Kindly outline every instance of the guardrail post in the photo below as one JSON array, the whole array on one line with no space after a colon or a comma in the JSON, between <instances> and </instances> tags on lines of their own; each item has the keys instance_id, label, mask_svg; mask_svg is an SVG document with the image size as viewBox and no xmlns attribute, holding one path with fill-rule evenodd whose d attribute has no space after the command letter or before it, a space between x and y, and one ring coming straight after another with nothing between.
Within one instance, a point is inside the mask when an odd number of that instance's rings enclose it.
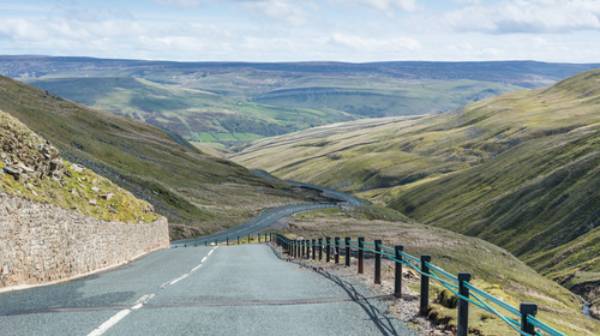
<instances>
[{"instance_id":1,"label":"guardrail post","mask_svg":"<svg viewBox=\"0 0 600 336\"><path fill-rule=\"evenodd\" d=\"M528 321L528 316L534 317L537 313L537 305L530 303L523 303L520 305L521 319L521 330L526 333L530 335L535 335L535 326Z\"/></svg>"},{"instance_id":2,"label":"guardrail post","mask_svg":"<svg viewBox=\"0 0 600 336\"><path fill-rule=\"evenodd\" d=\"M331 243L331 239L330 237L326 237L326 262L329 263L330 261Z\"/></svg>"},{"instance_id":3,"label":"guardrail post","mask_svg":"<svg viewBox=\"0 0 600 336\"><path fill-rule=\"evenodd\" d=\"M335 237L335 248L334 252L335 264L339 264L340 248L340 239L339 237Z\"/></svg>"},{"instance_id":4,"label":"guardrail post","mask_svg":"<svg viewBox=\"0 0 600 336\"><path fill-rule=\"evenodd\" d=\"M351 239L350 237L346 237L345 240L345 266L348 267L350 266L351 250L350 243Z\"/></svg>"},{"instance_id":5,"label":"guardrail post","mask_svg":"<svg viewBox=\"0 0 600 336\"><path fill-rule=\"evenodd\" d=\"M306 250L305 257L306 259L310 259L310 240L305 240L305 246Z\"/></svg>"},{"instance_id":6,"label":"guardrail post","mask_svg":"<svg viewBox=\"0 0 600 336\"><path fill-rule=\"evenodd\" d=\"M364 264L363 266L364 258L364 237L358 237L358 274L363 274L364 270Z\"/></svg>"},{"instance_id":7,"label":"guardrail post","mask_svg":"<svg viewBox=\"0 0 600 336\"><path fill-rule=\"evenodd\" d=\"M316 239L312 239L311 241L312 245L312 259L315 260L316 260Z\"/></svg>"},{"instance_id":8,"label":"guardrail post","mask_svg":"<svg viewBox=\"0 0 600 336\"><path fill-rule=\"evenodd\" d=\"M297 251L298 247L297 240L293 240L292 242L293 252L293 258L296 258L297 256Z\"/></svg>"},{"instance_id":9,"label":"guardrail post","mask_svg":"<svg viewBox=\"0 0 600 336\"><path fill-rule=\"evenodd\" d=\"M323 250L323 240L324 239L320 238L319 237L318 242L319 258L318 258L320 262L322 260L323 252L322 254Z\"/></svg>"},{"instance_id":10,"label":"guardrail post","mask_svg":"<svg viewBox=\"0 0 600 336\"><path fill-rule=\"evenodd\" d=\"M399 298L401 298L402 290L402 266L403 256L402 254L403 250L403 246L399 245L398 244L395 248L395 280L394 293L394 297Z\"/></svg>"},{"instance_id":11,"label":"guardrail post","mask_svg":"<svg viewBox=\"0 0 600 336\"><path fill-rule=\"evenodd\" d=\"M424 316L428 314L429 308L429 269L428 264L431 260L431 256L421 256L421 272L422 272L421 276L420 301L420 305L419 314Z\"/></svg>"},{"instance_id":12,"label":"guardrail post","mask_svg":"<svg viewBox=\"0 0 600 336\"><path fill-rule=\"evenodd\" d=\"M458 307L457 330L457 336L468 336L468 326L469 308L468 301L459 297ZM459 289L459 293L462 297L469 298L469 289L466 285L471 279L471 274L467 273L458 273Z\"/></svg>"},{"instance_id":13,"label":"guardrail post","mask_svg":"<svg viewBox=\"0 0 600 336\"><path fill-rule=\"evenodd\" d=\"M375 252L376 250L375 257L375 265L374 269L375 269L374 279L374 283L377 284L381 284L381 247L382 241L380 240L376 240L374 241L375 245Z\"/></svg>"}]
</instances>

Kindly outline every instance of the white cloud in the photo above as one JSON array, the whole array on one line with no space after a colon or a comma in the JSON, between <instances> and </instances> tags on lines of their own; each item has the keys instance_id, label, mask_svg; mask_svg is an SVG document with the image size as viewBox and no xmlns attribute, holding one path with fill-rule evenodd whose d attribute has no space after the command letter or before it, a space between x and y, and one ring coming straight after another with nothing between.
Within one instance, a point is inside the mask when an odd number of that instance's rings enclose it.
<instances>
[{"instance_id":1,"label":"white cloud","mask_svg":"<svg viewBox=\"0 0 600 336\"><path fill-rule=\"evenodd\" d=\"M396 9L407 11L412 11L416 9L416 0L353 0L356 2L364 4L375 8L379 10L386 11Z\"/></svg>"},{"instance_id":2,"label":"white cloud","mask_svg":"<svg viewBox=\"0 0 600 336\"><path fill-rule=\"evenodd\" d=\"M569 1L563 0L506 0L497 4L487 5L480 3L473 4L447 14L446 19L451 26L458 31L472 31L499 34L522 33L564 33L587 30L600 30L600 1L594 0L573 0Z\"/></svg>"},{"instance_id":3,"label":"white cloud","mask_svg":"<svg viewBox=\"0 0 600 336\"><path fill-rule=\"evenodd\" d=\"M299 5L298 2L290 0L246 0L246 5L251 8L256 10L264 14L273 19L282 20L294 25L300 25L306 22L306 13L303 6Z\"/></svg>"},{"instance_id":4,"label":"white cloud","mask_svg":"<svg viewBox=\"0 0 600 336\"><path fill-rule=\"evenodd\" d=\"M329 40L331 44L342 46L353 49L367 52L380 51L385 52L405 50L416 50L421 48L421 44L416 39L405 37L398 37L381 39L356 35L341 33L334 33Z\"/></svg>"},{"instance_id":5,"label":"white cloud","mask_svg":"<svg viewBox=\"0 0 600 336\"><path fill-rule=\"evenodd\" d=\"M156 3L166 5L173 5L179 7L185 8L196 7L200 5L202 1L203 0L154 0Z\"/></svg>"}]
</instances>

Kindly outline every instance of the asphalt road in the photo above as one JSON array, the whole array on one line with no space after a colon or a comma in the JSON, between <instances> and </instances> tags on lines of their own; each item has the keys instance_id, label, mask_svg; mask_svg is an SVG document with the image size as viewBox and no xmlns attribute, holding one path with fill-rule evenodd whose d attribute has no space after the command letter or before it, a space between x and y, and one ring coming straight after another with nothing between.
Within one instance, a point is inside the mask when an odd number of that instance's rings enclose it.
<instances>
[{"instance_id":1,"label":"asphalt road","mask_svg":"<svg viewBox=\"0 0 600 336\"><path fill-rule=\"evenodd\" d=\"M333 208L338 206L335 204L314 204L303 204L289 205L263 210L258 216L243 224L221 232L193 239L181 240L172 242L172 246L177 247L190 245L194 245L216 242L223 242L228 238L232 241L236 240L238 236L243 237L261 232L271 226L279 220L294 214L317 209Z\"/></svg>"},{"instance_id":2,"label":"asphalt road","mask_svg":"<svg viewBox=\"0 0 600 336\"><path fill-rule=\"evenodd\" d=\"M357 293L369 297L368 290L359 286L341 286L319 274L291 263L279 260L267 245L254 245L177 248L156 252L123 267L78 280L56 285L0 294L0 335L86 335L90 336L111 335L316 335L413 335L395 320L384 315L384 309L376 299L353 301Z\"/></svg>"}]
</instances>

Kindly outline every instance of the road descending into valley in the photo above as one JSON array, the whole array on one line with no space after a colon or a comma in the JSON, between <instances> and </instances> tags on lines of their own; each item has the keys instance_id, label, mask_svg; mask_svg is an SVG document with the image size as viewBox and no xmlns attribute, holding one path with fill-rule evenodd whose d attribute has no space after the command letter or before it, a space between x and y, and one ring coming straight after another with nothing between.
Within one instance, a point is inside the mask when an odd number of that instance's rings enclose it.
<instances>
[{"instance_id":1,"label":"road descending into valley","mask_svg":"<svg viewBox=\"0 0 600 336\"><path fill-rule=\"evenodd\" d=\"M158 251L118 268L69 282L0 294L0 336L47 335L51 336L152 335L283 335L403 335L414 335L406 327L386 313L385 304L365 287L344 280L343 285L309 269L279 259L267 244L253 244L230 246L204 246L205 241L232 239L263 231L281 219L296 213L315 209L335 207L342 203L352 205L359 204L353 197L322 190L331 195L332 203L289 205L264 211L251 221L223 232L193 240L175 242L170 249Z\"/></svg>"},{"instance_id":2,"label":"road descending into valley","mask_svg":"<svg viewBox=\"0 0 600 336\"><path fill-rule=\"evenodd\" d=\"M384 315L385 307L375 298L353 301L348 291L319 274L295 264L280 260L266 244L252 244L236 246L204 246L170 249L156 252L123 267L66 283L0 294L0 336L39 335L81 335L85 336L116 335L316 335L413 335L397 321ZM364 291L364 296L369 298L368 290L357 287L359 291Z\"/></svg>"}]
</instances>

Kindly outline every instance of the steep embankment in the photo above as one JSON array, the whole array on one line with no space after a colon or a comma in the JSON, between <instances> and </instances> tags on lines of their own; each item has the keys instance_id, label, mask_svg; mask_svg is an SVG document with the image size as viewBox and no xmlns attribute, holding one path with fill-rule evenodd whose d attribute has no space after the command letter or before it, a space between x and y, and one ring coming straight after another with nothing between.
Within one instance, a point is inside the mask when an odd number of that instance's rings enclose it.
<instances>
[{"instance_id":1,"label":"steep embankment","mask_svg":"<svg viewBox=\"0 0 600 336\"><path fill-rule=\"evenodd\" d=\"M240 153L234 159L243 164L265 169L280 177L300 179L356 192L372 200L395 208L421 221L483 238L508 249L538 269L570 287L596 283L600 280L599 263L591 257L600 253L600 244L594 244L600 217L597 209L600 202L600 71L591 71L576 76L547 89L518 92L472 104L459 113L406 120L397 119L344 124L330 127L323 127L287 136L262 141Z\"/></svg>"},{"instance_id":2,"label":"steep embankment","mask_svg":"<svg viewBox=\"0 0 600 336\"><path fill-rule=\"evenodd\" d=\"M178 238L210 232L237 224L252 216L261 208L299 201L285 186L268 182L254 176L246 169L233 163L206 155L176 136L168 134L156 128L135 121L86 108L4 77L0 77L0 108L20 120L33 130L51 141L70 160L87 166L154 205L157 211L168 218L172 225L172 238Z\"/></svg>"},{"instance_id":3,"label":"steep embankment","mask_svg":"<svg viewBox=\"0 0 600 336\"><path fill-rule=\"evenodd\" d=\"M61 159L58 150L45 140L35 134L19 121L0 110L0 287L33 284L69 278L126 262L145 253L170 246L166 219L155 214L150 204L141 200L102 177L85 168Z\"/></svg>"}]
</instances>

